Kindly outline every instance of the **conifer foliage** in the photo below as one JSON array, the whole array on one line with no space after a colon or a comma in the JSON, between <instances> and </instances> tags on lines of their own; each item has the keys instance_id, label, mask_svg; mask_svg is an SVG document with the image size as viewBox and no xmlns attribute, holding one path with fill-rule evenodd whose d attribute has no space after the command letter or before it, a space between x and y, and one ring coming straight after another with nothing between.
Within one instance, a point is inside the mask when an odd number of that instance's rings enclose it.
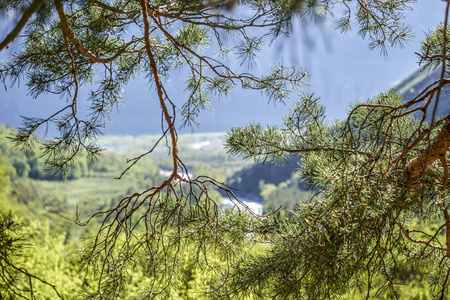
<instances>
[{"instance_id":1,"label":"conifer foliage","mask_svg":"<svg viewBox=\"0 0 450 300\"><path fill-rule=\"evenodd\" d=\"M82 296L91 299L114 299L126 295L130 268L140 268L143 274L141 298L166 297L188 262L202 268L207 275L205 297L278 297L282 299L327 299L354 291L367 298L381 294L396 294L404 266L433 266L430 282L435 294L443 299L447 293L450 270L450 221L447 202L448 165L446 156L450 141L449 116L437 117L436 110L442 89L450 82L446 77L448 60L448 6L440 26L429 33L421 45L420 60L424 68L442 68L441 78L408 102L402 102L401 97L390 91L351 106L346 120L328 124L325 117L325 108L314 95L300 92L308 75L305 71L277 63L264 75L254 74L251 69L263 44L289 32L294 18L334 17L342 32L356 28L361 36L369 39L369 46L385 54L390 47L401 45L409 39L410 29L404 22L402 13L414 0L166 0L32 0L0 1L0 12L18 17L0 45L0 52L19 38L24 45L0 65L0 79L6 86L23 83L35 98L55 93L64 101L45 118L26 117L14 142L30 154L38 142L42 148L48 169L64 175L79 154L84 153L94 162L102 150L95 144L112 111L120 104L123 91L132 79L145 77L151 89L142 89L142 97L159 104L161 111L161 138L149 151L130 160L121 177L144 156L150 155L158 144L165 144L172 161L172 171L165 181L124 198L114 208L96 213L88 221L73 219L81 227L94 218L102 220L97 236L80 251L81 265L96 275L95 291ZM272 102L284 102L298 96L299 100L284 119L282 125L265 127L255 124L229 130L226 147L232 153L243 157L283 162L290 154L298 154L301 162L300 177L311 185L315 195L285 215L275 213L260 217L238 211L221 213L209 190L217 188L237 203L231 187L205 176L191 178L178 148L177 131L180 126L195 126L198 115L218 97L227 96L234 85L262 93ZM186 74L182 105L178 108L166 84L176 74ZM60 135L36 141L34 133L41 126L54 126ZM434 222L439 225L433 233L420 229L423 222ZM89 114L80 114L81 99L87 100ZM264 251L246 251L255 243L263 244ZM230 59L239 60L241 68L231 66Z\"/></svg>"}]
</instances>

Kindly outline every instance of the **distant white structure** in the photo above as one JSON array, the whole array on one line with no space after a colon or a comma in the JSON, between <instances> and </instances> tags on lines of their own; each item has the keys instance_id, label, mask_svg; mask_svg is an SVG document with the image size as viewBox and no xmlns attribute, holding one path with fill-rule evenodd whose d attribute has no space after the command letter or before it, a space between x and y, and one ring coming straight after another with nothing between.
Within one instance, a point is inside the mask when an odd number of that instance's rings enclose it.
<instances>
[{"instance_id":1,"label":"distant white structure","mask_svg":"<svg viewBox=\"0 0 450 300\"><path fill-rule=\"evenodd\" d=\"M196 149L200 149L207 146L211 145L211 141L199 141L201 142L197 142L190 145L191 148Z\"/></svg>"},{"instance_id":2,"label":"distant white structure","mask_svg":"<svg viewBox=\"0 0 450 300\"><path fill-rule=\"evenodd\" d=\"M261 216L263 214L264 208L263 204L251 201L240 199L243 204L237 201L232 201L228 198L223 198L221 203L220 205L224 210L231 209L235 209L239 208L241 210L246 211L248 207L253 213L254 213ZM246 207L243 206L245 205Z\"/></svg>"},{"instance_id":3,"label":"distant white structure","mask_svg":"<svg viewBox=\"0 0 450 300\"><path fill-rule=\"evenodd\" d=\"M189 178L193 179L193 174L189 173L190 174L182 173L178 173L178 174L181 178L185 180L189 180ZM172 171L160 169L159 174L163 176L168 177L172 174Z\"/></svg>"}]
</instances>

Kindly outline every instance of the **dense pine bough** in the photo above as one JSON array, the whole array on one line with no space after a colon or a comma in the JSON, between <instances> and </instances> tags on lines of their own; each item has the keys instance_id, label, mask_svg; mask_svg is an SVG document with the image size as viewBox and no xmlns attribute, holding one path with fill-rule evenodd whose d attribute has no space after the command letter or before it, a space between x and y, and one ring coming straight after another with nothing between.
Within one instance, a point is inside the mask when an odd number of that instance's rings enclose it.
<instances>
[{"instance_id":1,"label":"dense pine bough","mask_svg":"<svg viewBox=\"0 0 450 300\"><path fill-rule=\"evenodd\" d=\"M93 299L110 299L126 296L129 265L143 269L142 297L149 298L167 295L171 282L178 280L186 259L201 266L208 274L206 297L266 297L319 299L335 297L353 290L368 298L383 293L395 293L401 268L405 265L432 266L431 285L441 298L446 295L450 270L450 221L446 201L448 177L447 152L449 144L450 128L448 117L436 118L434 104L439 102L441 91L450 81L446 77L448 56L447 25L448 9L443 23L423 40L420 58L426 68L442 68L441 78L406 104L394 92L386 92L366 102L353 104L346 120L330 124L326 121L324 108L313 95L300 93L300 99L280 126L263 128L260 124L251 124L244 128L233 128L227 135L227 150L246 158L267 159L281 162L292 153L301 154L301 178L311 185L315 195L311 200L299 202L296 208L285 215L276 213L261 217L241 212L220 213L208 190L219 189L235 201L239 201L228 186L204 175L191 179L177 146L178 126L195 125L196 117L216 96L227 96L234 86L260 91L271 101L285 102L299 93L307 76L304 71L276 64L265 74L258 76L247 69L235 70L228 66L227 59L237 59L250 68L265 43L289 31L293 18L333 16L342 32L357 26L362 36L369 38L371 48L387 49L406 42L410 33L401 14L413 0L293 0L213 1L86 0L20 1L0 1L0 10L5 14L18 14L18 20L0 44L1 51L20 36L24 46L0 66L0 78L5 86L23 81L34 97L57 93L63 100L61 106L44 119L27 118L14 141L26 151L33 151L34 133L41 126L55 126L60 136L39 140L48 168L63 175L79 153L85 152L93 162L101 151L95 142L111 112L120 102L122 89L137 76L145 76L152 88L145 97L161 106L161 138L157 143L165 144L173 162L173 171L164 182L126 197L113 209L96 213L93 217L103 220L97 235L81 254L82 264L98 277L94 292L80 296ZM173 74L187 71L187 75L183 105L178 110L164 84ZM79 113L80 97L87 95L90 113L86 116ZM433 222L440 225L435 232L422 232L420 223ZM243 251L255 243L261 243L265 248L262 254ZM155 149L129 160L130 167ZM210 56L209 47L217 49L218 55ZM85 225L80 219L76 216L75 223ZM210 257L220 257L220 263Z\"/></svg>"},{"instance_id":2,"label":"dense pine bough","mask_svg":"<svg viewBox=\"0 0 450 300\"><path fill-rule=\"evenodd\" d=\"M405 112L401 97L392 92L386 92L364 103L358 103L351 107L347 121L325 124L324 109L312 95L303 95L301 102L294 106L281 127L266 127L254 123L244 128L234 128L229 132L227 141L230 151L250 157L266 156L270 159L280 159L294 153L301 153L301 178L310 184L315 193L311 200L300 201L287 217L278 223L279 227L273 238L278 241L270 249L268 257L255 257L253 262L239 266L232 285L244 289L272 289L275 295L294 299L298 294L313 299L331 298L357 288L367 297L386 292L395 293L401 281L402 271L407 266L413 265L419 269L425 266L433 271L432 280L436 294L445 294L449 257L447 241L443 236L450 225L446 205L446 155L449 135L444 120L435 123L433 132L424 122ZM423 226L428 223L439 224L435 232L423 232ZM245 278L258 278L258 283L246 281ZM419 167L421 175L413 176Z\"/></svg>"}]
</instances>

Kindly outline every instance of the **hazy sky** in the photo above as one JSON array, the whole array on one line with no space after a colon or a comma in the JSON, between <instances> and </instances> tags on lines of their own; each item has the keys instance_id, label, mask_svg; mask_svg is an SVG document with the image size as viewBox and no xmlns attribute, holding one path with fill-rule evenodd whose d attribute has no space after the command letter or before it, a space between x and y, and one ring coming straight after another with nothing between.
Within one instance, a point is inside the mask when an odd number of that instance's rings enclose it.
<instances>
[{"instance_id":1,"label":"hazy sky","mask_svg":"<svg viewBox=\"0 0 450 300\"><path fill-rule=\"evenodd\" d=\"M312 76L311 81L312 87L327 105L327 114L330 119L345 117L345 107L349 101L364 100L394 85L418 69L417 56L413 53L418 51L419 42L423 39L425 31L437 25L444 17L445 2L441 0L420 0L414 6L414 10L407 12L407 23L412 25L415 36L411 42L403 49L397 48L389 50L387 59L381 55L378 50L369 50L368 45L369 41L361 39L357 32L357 28L344 35L335 30L333 22L328 22L321 29L306 27L297 29L292 36L290 48L285 51L290 52L289 59L293 64L305 66L310 70ZM308 30L312 31L308 35L314 41L315 47L309 49L301 44Z\"/></svg>"},{"instance_id":2,"label":"hazy sky","mask_svg":"<svg viewBox=\"0 0 450 300\"><path fill-rule=\"evenodd\" d=\"M327 108L328 119L344 118L347 103L356 100L364 100L392 86L409 75L418 68L417 59L414 53L418 50L419 41L423 38L425 30L434 26L444 17L445 2L441 0L419 0L412 11L407 13L407 22L412 25L416 36L404 49L391 49L387 59L380 55L378 50L370 51L367 46L369 41L361 39L357 34L357 29L341 36L332 21L327 21L319 26L305 25L299 20L294 25L294 31L290 37L277 40L261 55L261 59L253 70L258 73L276 61L282 59L286 65L293 65L306 68L311 73L310 88L304 89L313 91L321 97ZM287 109L281 105L267 105L267 100L257 92L252 93L234 90L229 99L213 104L214 111L205 111L200 118L201 126L195 131L223 131L232 126L240 126L252 121L276 124ZM157 133L159 129L160 112L155 100L152 105L148 100L148 89L141 80L130 84L123 99L127 104L120 109L120 114L113 114L112 121L107 124L106 133L117 134L127 134L132 132L136 134ZM20 124L20 115L43 117L64 104L59 101L46 96L34 99L28 96L24 84L19 88L6 91L1 86L0 91L1 108L0 113L0 122L16 127ZM173 78L168 87L180 107L183 100L179 84L185 80L181 76Z\"/></svg>"},{"instance_id":3,"label":"hazy sky","mask_svg":"<svg viewBox=\"0 0 450 300\"><path fill-rule=\"evenodd\" d=\"M312 91L321 98L327 109L327 117L331 120L344 118L348 102L362 101L392 87L418 69L417 56L413 53L419 50L419 42L423 39L425 32L438 24L444 17L445 2L441 0L418 0L413 10L406 13L407 23L411 25L415 35L405 48L398 48L390 49L387 58L381 55L378 50L371 51L368 47L369 41L361 38L357 33L357 28L345 34L340 34L332 20L327 21L319 26L304 24L299 19L294 25L294 31L289 38L278 40L265 52L262 62L275 61L281 57L287 64L306 68L311 75L310 87L304 90ZM271 110L271 122L279 122L280 116L284 115L285 109L280 105L273 111L273 105L265 105L266 101L257 99L259 95L254 93L249 97L240 97L236 92L230 100L243 108L251 107L244 102L261 103L257 105L257 110ZM226 104L218 104L214 116L224 118L220 111L220 106ZM236 122L239 126L246 122L236 117ZM205 119L212 114L206 113ZM229 114L231 119L233 114Z\"/></svg>"}]
</instances>

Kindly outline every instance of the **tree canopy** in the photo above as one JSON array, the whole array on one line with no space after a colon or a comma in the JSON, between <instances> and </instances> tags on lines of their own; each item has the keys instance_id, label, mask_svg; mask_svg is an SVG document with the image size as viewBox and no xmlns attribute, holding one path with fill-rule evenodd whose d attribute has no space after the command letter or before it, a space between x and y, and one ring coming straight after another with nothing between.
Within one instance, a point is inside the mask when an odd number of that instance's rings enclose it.
<instances>
[{"instance_id":1,"label":"tree canopy","mask_svg":"<svg viewBox=\"0 0 450 300\"><path fill-rule=\"evenodd\" d=\"M324 107L316 96L302 91L308 76L304 70L277 63L265 75L252 74L251 69L263 44L290 33L293 18L333 17L342 33L356 27L361 37L369 39L369 47L386 53L390 47L403 45L412 33L402 17L414 0L209 0L170 1L156 0L85 0L23 1L0 1L1 13L20 16L0 45L0 51L19 38L24 45L0 66L0 79L6 86L21 82L35 98L54 93L62 98L62 105L43 119L26 117L14 142L29 154L40 144L47 168L64 176L81 153L94 163L101 151L96 142L111 112L121 101L122 90L137 76L145 77L151 88L141 96L159 103L161 110L161 137L149 151L130 160L120 178L143 157L151 154L158 144L165 144L172 161L172 171L165 180L124 198L113 208L96 213L87 221L75 216L74 222L82 227L94 219L102 220L97 234L80 252L80 263L96 277L95 292L81 295L89 299L112 299L126 296L131 267L141 268L143 277L140 298L167 297L173 283L181 280L181 270L191 263L204 272L204 297L307 299L334 298L352 291L367 298L382 294L397 295L403 270L408 267L431 267L430 285L435 295L444 299L448 290L450 270L450 220L447 201L448 165L446 157L450 141L449 116L438 116L435 111L443 90L448 84L448 4L441 25L428 33L419 50L420 65L425 69L441 69L441 77L410 101L404 102L397 93L386 91L365 102L351 104L346 120L328 123ZM282 162L295 153L300 157L300 177L310 185L313 196L299 201L294 209L284 214L276 211L261 217L238 210L221 212L210 191L217 189L234 201L241 202L226 184L206 176L191 177L178 149L177 132L180 126L195 126L197 116L217 98L226 97L234 86L261 92L273 103L299 97L280 125L265 127L257 123L229 130L226 143L228 151L241 157ZM175 73L188 73L184 84L185 98L181 107L176 107L166 83ZM34 133L41 126L54 126L60 135L36 139ZM79 113L81 96L88 99L90 113L86 116ZM432 233L422 230L425 223L437 225ZM229 67L231 58L241 62L241 69ZM253 250L255 244L262 246L263 250Z\"/></svg>"}]
</instances>

